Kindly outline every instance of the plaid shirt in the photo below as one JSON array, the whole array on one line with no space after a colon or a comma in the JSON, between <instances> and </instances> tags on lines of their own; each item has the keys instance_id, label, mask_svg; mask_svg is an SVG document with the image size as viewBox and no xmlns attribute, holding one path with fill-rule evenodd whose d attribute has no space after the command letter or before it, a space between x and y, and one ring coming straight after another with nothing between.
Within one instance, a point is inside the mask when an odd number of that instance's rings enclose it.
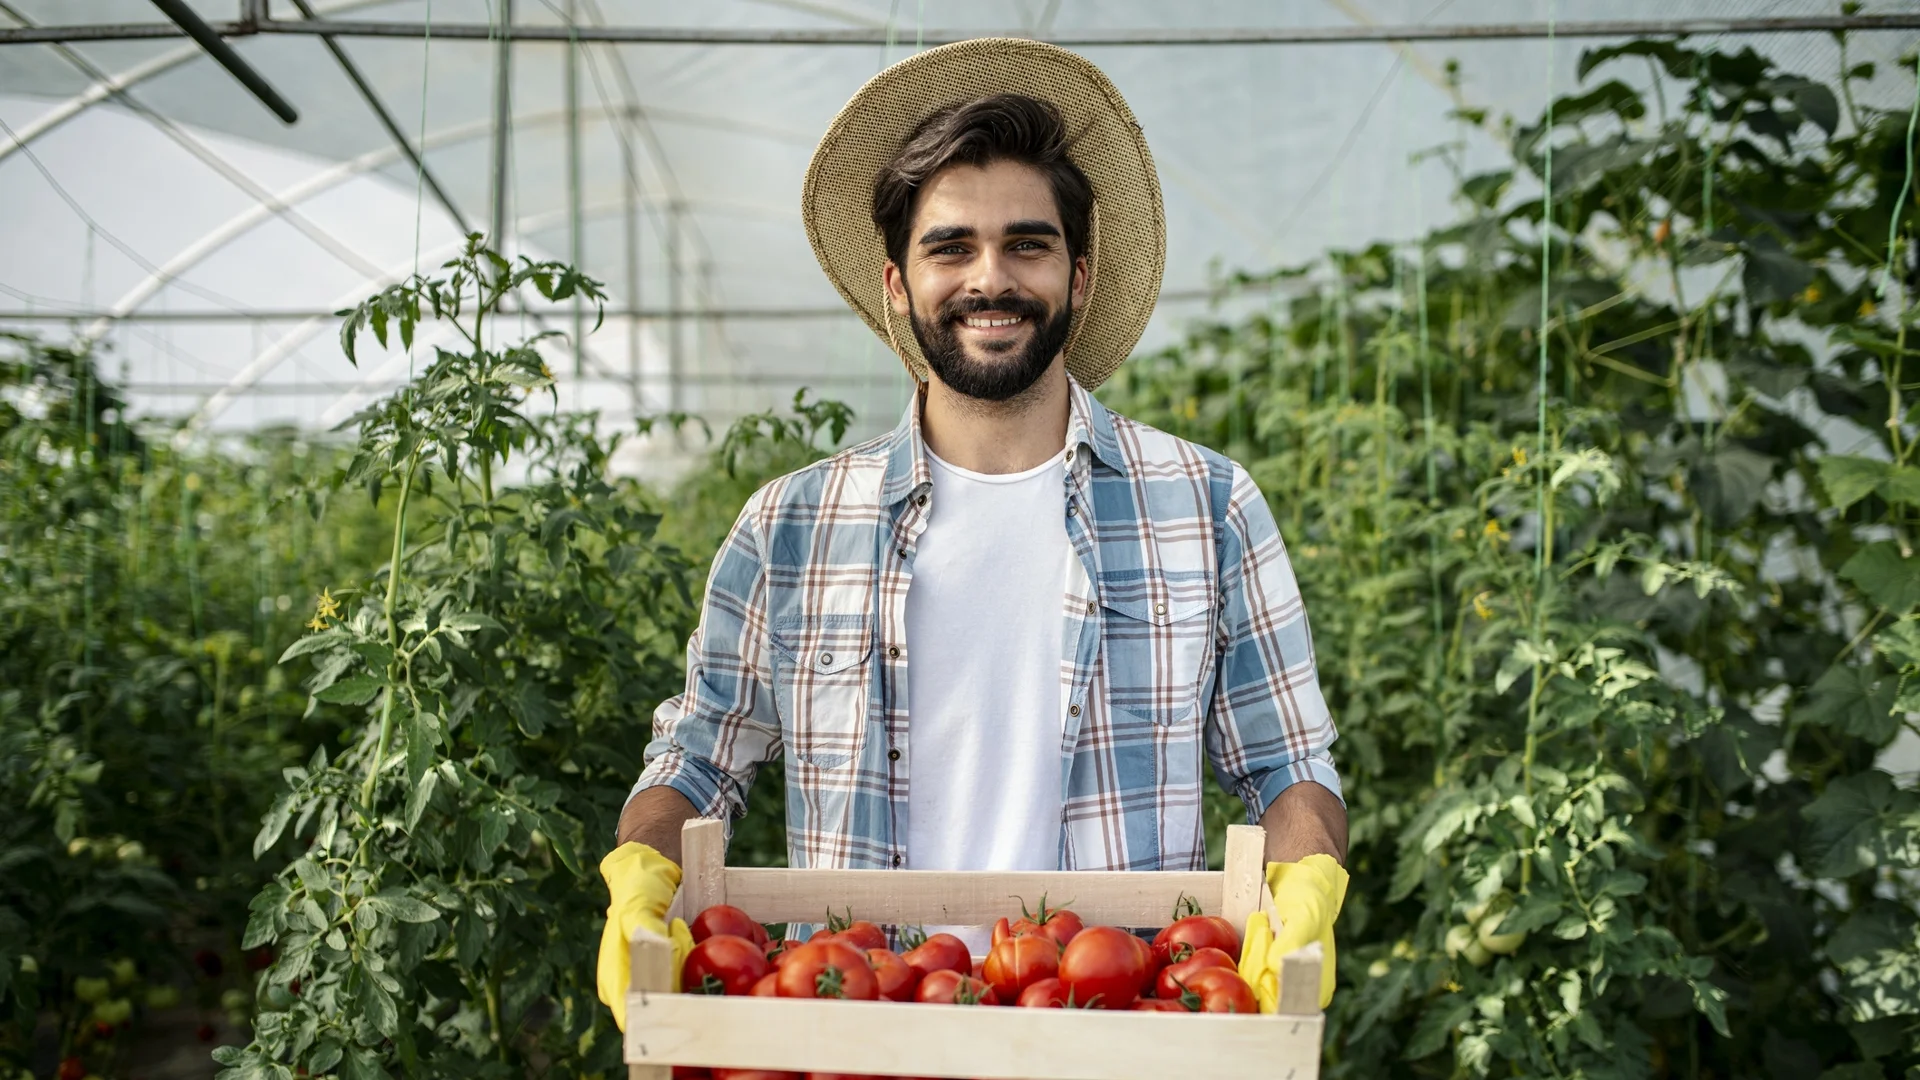
<instances>
[{"instance_id":1,"label":"plaid shirt","mask_svg":"<svg viewBox=\"0 0 1920 1080\"><path fill-rule=\"evenodd\" d=\"M1202 804L1203 757L1256 821L1275 796L1308 779L1341 793L1328 748L1336 735L1319 684L1302 600L1271 511L1245 470L1214 452L1111 413L1073 383L1062 508L1074 551L1062 604L1060 784L1063 796L1059 862L1063 869L1194 870L1205 868ZM793 867L876 868L913 866L906 844L912 769L939 769L938 762L913 760L905 608L917 542L928 521L931 483L916 401L895 431L771 482L750 498L712 567L700 625L688 643L686 692L659 705L647 765L634 790L669 784L707 817L739 816L759 764L787 756L788 860Z\"/></svg>"}]
</instances>

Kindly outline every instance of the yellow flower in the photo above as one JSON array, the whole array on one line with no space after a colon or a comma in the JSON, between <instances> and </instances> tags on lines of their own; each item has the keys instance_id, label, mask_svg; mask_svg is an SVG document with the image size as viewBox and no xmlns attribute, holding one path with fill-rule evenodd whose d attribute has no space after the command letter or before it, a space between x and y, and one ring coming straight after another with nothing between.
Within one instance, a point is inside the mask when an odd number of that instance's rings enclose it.
<instances>
[{"instance_id":1,"label":"yellow flower","mask_svg":"<svg viewBox=\"0 0 1920 1080\"><path fill-rule=\"evenodd\" d=\"M1877 311L1877 307L1871 297L1863 300L1858 309L1857 315L1862 318L1869 318L1875 315Z\"/></svg>"},{"instance_id":2,"label":"yellow flower","mask_svg":"<svg viewBox=\"0 0 1920 1080\"><path fill-rule=\"evenodd\" d=\"M1190 421L1197 419L1198 407L1198 402L1197 397L1190 397L1186 401L1184 407L1183 414L1186 419Z\"/></svg>"},{"instance_id":3,"label":"yellow flower","mask_svg":"<svg viewBox=\"0 0 1920 1080\"><path fill-rule=\"evenodd\" d=\"M187 490L191 492L197 492L201 486L201 481L197 474L189 473L184 480L184 485Z\"/></svg>"},{"instance_id":4,"label":"yellow flower","mask_svg":"<svg viewBox=\"0 0 1920 1080\"><path fill-rule=\"evenodd\" d=\"M1492 595L1490 591L1484 591L1472 597L1472 605L1476 614L1480 619L1485 620L1491 618L1492 610L1485 602L1486 598Z\"/></svg>"},{"instance_id":5,"label":"yellow flower","mask_svg":"<svg viewBox=\"0 0 1920 1080\"><path fill-rule=\"evenodd\" d=\"M1813 304L1819 302L1822 296L1822 292L1818 284L1814 283L1809 285L1798 297L1799 302L1806 304Z\"/></svg>"},{"instance_id":6,"label":"yellow flower","mask_svg":"<svg viewBox=\"0 0 1920 1080\"><path fill-rule=\"evenodd\" d=\"M330 596L330 587L324 589L317 599L317 612L319 618L337 618L339 610L337 601Z\"/></svg>"},{"instance_id":7,"label":"yellow flower","mask_svg":"<svg viewBox=\"0 0 1920 1080\"><path fill-rule=\"evenodd\" d=\"M1511 539L1510 534L1503 530L1495 519L1490 519L1486 522L1483 532L1483 536L1498 543L1503 543Z\"/></svg>"},{"instance_id":8,"label":"yellow flower","mask_svg":"<svg viewBox=\"0 0 1920 1080\"><path fill-rule=\"evenodd\" d=\"M1528 458L1525 450L1518 446L1512 447L1512 456L1514 464L1520 466L1526 466Z\"/></svg>"},{"instance_id":9,"label":"yellow flower","mask_svg":"<svg viewBox=\"0 0 1920 1080\"><path fill-rule=\"evenodd\" d=\"M305 625L310 629L316 631L322 631L327 629L328 624L321 616L317 615Z\"/></svg>"}]
</instances>

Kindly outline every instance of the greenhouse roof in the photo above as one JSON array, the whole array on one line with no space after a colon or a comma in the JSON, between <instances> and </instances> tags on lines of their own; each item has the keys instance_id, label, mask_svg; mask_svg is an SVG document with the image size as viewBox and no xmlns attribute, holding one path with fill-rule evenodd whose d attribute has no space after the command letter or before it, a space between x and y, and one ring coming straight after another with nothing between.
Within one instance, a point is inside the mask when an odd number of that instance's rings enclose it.
<instances>
[{"instance_id":1,"label":"greenhouse roof","mask_svg":"<svg viewBox=\"0 0 1920 1080\"><path fill-rule=\"evenodd\" d=\"M1576 83L1579 54L1595 45L1665 28L1730 51L1750 45L1790 70L1832 82L1843 63L1828 0L1626 0L1580 5L1538 0L1298 0L1177 5L1141 0L716 0L695 4L637 0L193 0L191 6L299 116L287 125L145 0L3 0L0 28L0 328L97 339L141 413L187 417L206 430L333 425L408 372L404 353L348 364L335 344L333 311L449 255L466 229L490 230L497 214L510 252L576 260L607 285L611 312L576 361L559 362L563 403L618 415L688 409L715 421L780 403L802 385L855 406L863 432L890 425L908 391L899 362L845 309L813 260L798 215L800 180L816 140L850 94L887 62L952 37L1009 32L1072 44L1108 72L1143 123L1167 199L1169 257L1162 301L1142 347L1165 343L1210 306L1271 304L1271 293L1219 294L1224 273L1305 262L1329 248L1412 237L1449 217L1455 178L1433 148L1457 144L1469 170L1504 163L1503 119L1524 123ZM1876 24L1848 37L1846 63L1874 62L1864 101L1904 109L1914 81L1897 66L1920 38L1920 2L1869 3ZM570 329L569 311L523 316L529 328ZM307 13L353 33L321 36ZM1616 74L1645 83L1649 69L1633 64ZM507 18L523 39L501 44ZM1731 29L1686 20L1745 21Z\"/></svg>"}]
</instances>

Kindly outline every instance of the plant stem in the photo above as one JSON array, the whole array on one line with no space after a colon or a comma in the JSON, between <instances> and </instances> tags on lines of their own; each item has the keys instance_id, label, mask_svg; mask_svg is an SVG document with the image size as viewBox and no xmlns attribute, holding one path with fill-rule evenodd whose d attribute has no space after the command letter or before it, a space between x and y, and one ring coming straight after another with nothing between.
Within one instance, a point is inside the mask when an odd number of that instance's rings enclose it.
<instances>
[{"instance_id":1,"label":"plant stem","mask_svg":"<svg viewBox=\"0 0 1920 1080\"><path fill-rule=\"evenodd\" d=\"M395 617L395 609L403 562L408 505L418 462L417 455L409 457L399 494L391 550L388 580L384 598L383 612L387 625L389 644L396 656L388 665L388 679L391 684L398 669L400 636ZM391 743L393 705L396 697L395 688L389 685L382 706L376 750L368 765L359 800L364 812L371 812L377 773Z\"/></svg>"}]
</instances>

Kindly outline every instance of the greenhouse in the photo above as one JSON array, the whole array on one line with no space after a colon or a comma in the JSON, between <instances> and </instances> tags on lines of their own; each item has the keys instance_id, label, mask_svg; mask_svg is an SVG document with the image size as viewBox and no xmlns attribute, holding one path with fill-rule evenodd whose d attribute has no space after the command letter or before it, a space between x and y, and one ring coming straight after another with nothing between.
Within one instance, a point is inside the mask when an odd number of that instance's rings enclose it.
<instances>
[{"instance_id":1,"label":"greenhouse","mask_svg":"<svg viewBox=\"0 0 1920 1080\"><path fill-rule=\"evenodd\" d=\"M1119 0L0 0L0 1078L1074 1076L1211 1075L1256 1059L1275 1076L1920 1079L1920 346L1920 4L1901 0L1302 0L1174 4ZM1143 947L1133 983L1050 1019L1010 1008L947 1024L914 957L968 927L942 1004L1013 1000L1052 977L1067 1001L1106 922ZM646 989L761 994L883 996L819 1014L752 1002L667 1002L664 1015L773 1017L669 1039L636 1011ZM1214 911L1239 1004L1215 1008L1174 929ZM780 897L771 869L875 874L814 924ZM1100 1026L1116 1007L1279 1014ZM1032 479L1052 477L1046 519L988 515ZM1136 878L1184 906L1126 922ZM697 967L743 936L755 978ZM866 963L788 979L841 942ZM994 223L918 230L987 198ZM651 945L673 948L669 985L644 984ZM715 927L730 887L743 924Z\"/></svg>"}]
</instances>

